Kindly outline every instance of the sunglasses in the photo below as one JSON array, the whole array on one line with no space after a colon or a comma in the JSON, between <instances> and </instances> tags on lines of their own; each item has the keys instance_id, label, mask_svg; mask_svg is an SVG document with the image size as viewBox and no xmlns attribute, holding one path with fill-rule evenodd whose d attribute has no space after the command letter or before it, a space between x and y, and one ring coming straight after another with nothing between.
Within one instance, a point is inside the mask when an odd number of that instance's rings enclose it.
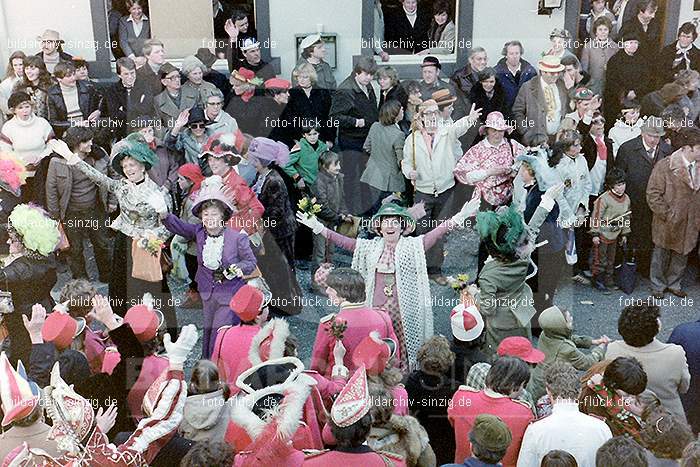
<instances>
[{"instance_id":1,"label":"sunglasses","mask_svg":"<svg viewBox=\"0 0 700 467\"><path fill-rule=\"evenodd\" d=\"M189 125L191 129L199 129L207 127L205 123L194 123Z\"/></svg>"}]
</instances>

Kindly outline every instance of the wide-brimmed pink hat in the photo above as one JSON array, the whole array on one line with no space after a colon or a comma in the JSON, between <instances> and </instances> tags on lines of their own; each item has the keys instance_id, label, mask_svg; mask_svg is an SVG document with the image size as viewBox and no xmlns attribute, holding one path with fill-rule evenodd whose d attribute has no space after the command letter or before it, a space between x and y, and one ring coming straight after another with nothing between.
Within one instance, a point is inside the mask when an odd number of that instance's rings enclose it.
<instances>
[{"instance_id":1,"label":"wide-brimmed pink hat","mask_svg":"<svg viewBox=\"0 0 700 467\"><path fill-rule=\"evenodd\" d=\"M513 127L509 125L502 113L497 111L495 111L488 114L485 122L479 129L479 134L484 135L487 128L491 128L500 131L506 131L510 134L513 130Z\"/></svg>"},{"instance_id":2,"label":"wide-brimmed pink hat","mask_svg":"<svg viewBox=\"0 0 700 467\"><path fill-rule=\"evenodd\" d=\"M222 202L226 209L224 215L225 221L229 220L235 211L232 196L228 187L224 185L223 181L219 175L213 175L202 180L201 189L195 195L192 210L194 216L199 217L203 204L207 201L216 200Z\"/></svg>"}]
</instances>

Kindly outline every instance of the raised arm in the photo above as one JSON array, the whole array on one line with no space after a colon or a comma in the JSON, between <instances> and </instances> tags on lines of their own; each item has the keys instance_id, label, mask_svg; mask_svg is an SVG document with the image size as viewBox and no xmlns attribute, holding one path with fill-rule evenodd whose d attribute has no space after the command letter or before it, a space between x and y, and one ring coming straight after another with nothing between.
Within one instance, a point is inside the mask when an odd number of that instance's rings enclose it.
<instances>
[{"instance_id":1,"label":"raised arm","mask_svg":"<svg viewBox=\"0 0 700 467\"><path fill-rule=\"evenodd\" d=\"M187 241L191 241L195 239L198 225L185 222L175 215L169 212L162 220L163 224L171 233L179 235L186 239Z\"/></svg>"}]
</instances>

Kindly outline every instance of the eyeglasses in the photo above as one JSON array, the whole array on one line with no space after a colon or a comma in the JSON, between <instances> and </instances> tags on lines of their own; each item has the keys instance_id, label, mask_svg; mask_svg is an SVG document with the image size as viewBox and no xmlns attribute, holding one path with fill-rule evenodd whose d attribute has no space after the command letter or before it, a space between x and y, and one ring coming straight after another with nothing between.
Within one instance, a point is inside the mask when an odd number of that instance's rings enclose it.
<instances>
[{"instance_id":1,"label":"eyeglasses","mask_svg":"<svg viewBox=\"0 0 700 467\"><path fill-rule=\"evenodd\" d=\"M198 129L205 128L206 126L206 124L204 123L193 123L188 126L193 129Z\"/></svg>"},{"instance_id":2,"label":"eyeglasses","mask_svg":"<svg viewBox=\"0 0 700 467\"><path fill-rule=\"evenodd\" d=\"M207 102L207 105L212 106L222 106L223 104L224 103L220 101L218 102Z\"/></svg>"}]
</instances>

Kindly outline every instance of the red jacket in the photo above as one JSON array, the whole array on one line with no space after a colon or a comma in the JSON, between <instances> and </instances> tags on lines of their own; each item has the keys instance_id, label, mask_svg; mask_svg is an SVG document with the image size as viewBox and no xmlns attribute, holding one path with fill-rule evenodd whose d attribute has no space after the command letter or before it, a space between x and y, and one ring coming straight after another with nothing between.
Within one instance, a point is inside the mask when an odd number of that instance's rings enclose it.
<instances>
[{"instance_id":1,"label":"red jacket","mask_svg":"<svg viewBox=\"0 0 700 467\"><path fill-rule=\"evenodd\" d=\"M237 326L227 326L220 328L217 333L211 360L215 362L219 370L220 380L226 382L234 395L239 391L235 384L238 376L252 366L249 360L248 355L252 340L261 328L259 325L241 325Z\"/></svg>"},{"instance_id":2,"label":"red jacket","mask_svg":"<svg viewBox=\"0 0 700 467\"><path fill-rule=\"evenodd\" d=\"M255 194L240 175L234 170L230 170L224 178L224 182L232 194L237 211L228 222L227 225L237 231L244 231L249 235L254 234L261 225L261 219L265 210L264 207Z\"/></svg>"},{"instance_id":3,"label":"red jacket","mask_svg":"<svg viewBox=\"0 0 700 467\"><path fill-rule=\"evenodd\" d=\"M345 321L347 325L342 341L346 351L344 362L351 375L356 369L352 362L352 354L361 341L373 331L378 331L380 338L390 338L398 342L390 317L385 312L367 307L363 304L343 304L339 313L328 315L321 319L317 330L315 343L313 347L310 368L329 378L331 377L332 368L334 364L333 351L335 344L335 338L331 336L329 330L333 319ZM400 356L397 347L396 361L400 361Z\"/></svg>"},{"instance_id":4,"label":"red jacket","mask_svg":"<svg viewBox=\"0 0 700 467\"><path fill-rule=\"evenodd\" d=\"M460 386L459 390L455 393L448 408L448 419L454 428L456 445L455 463L460 464L467 458L471 456L471 446L469 442L469 435L476 417L481 414L491 414L499 417L504 421L511 431L512 441L502 461L503 467L515 467L516 465L521 444L526 428L534 419L531 409L526 405L505 396L495 397L486 394L484 390L477 392L471 390L465 386ZM490 390L489 394L493 394Z\"/></svg>"}]
</instances>

